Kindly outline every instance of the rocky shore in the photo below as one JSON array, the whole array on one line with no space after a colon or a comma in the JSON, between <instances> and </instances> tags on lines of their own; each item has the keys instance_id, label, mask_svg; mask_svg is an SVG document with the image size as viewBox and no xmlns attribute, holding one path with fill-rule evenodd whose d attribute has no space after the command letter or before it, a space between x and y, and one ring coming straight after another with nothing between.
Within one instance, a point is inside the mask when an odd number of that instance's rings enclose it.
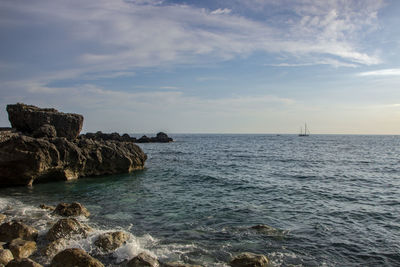
<instances>
[{"instance_id":1,"label":"rocky shore","mask_svg":"<svg viewBox=\"0 0 400 267\"><path fill-rule=\"evenodd\" d=\"M80 177L106 175L131 172L135 170L143 169L147 157L140 147L133 143L154 142L169 142L174 141L164 133L158 133L156 137L150 138L144 136L137 140L126 134L121 136L117 133L105 134L98 132L94 134L90 133L79 135L83 124L83 116L78 114L63 113L51 108L39 108L34 106L18 103L14 105L8 105L7 110L12 128L0 128L0 186L30 185L41 182L78 179Z\"/></svg>"},{"instance_id":2,"label":"rocky shore","mask_svg":"<svg viewBox=\"0 0 400 267\"><path fill-rule=\"evenodd\" d=\"M142 250L132 257L116 258L117 251L122 249L135 238L129 232L121 231L99 231L88 225L90 213L81 203L60 203L56 206L40 205L41 213L35 215L46 218L38 230L31 225L38 220L34 215L25 215L15 220L12 216L15 212L11 206L1 210L4 214L0 214L0 266L38 267L42 266L85 267L119 266L124 267L202 267L198 265L194 265L181 262L167 262L161 261L150 251ZM267 256L245 252L237 255L226 264L233 267L265 267L270 266ZM87 247L81 245L82 239L86 241Z\"/></svg>"}]
</instances>

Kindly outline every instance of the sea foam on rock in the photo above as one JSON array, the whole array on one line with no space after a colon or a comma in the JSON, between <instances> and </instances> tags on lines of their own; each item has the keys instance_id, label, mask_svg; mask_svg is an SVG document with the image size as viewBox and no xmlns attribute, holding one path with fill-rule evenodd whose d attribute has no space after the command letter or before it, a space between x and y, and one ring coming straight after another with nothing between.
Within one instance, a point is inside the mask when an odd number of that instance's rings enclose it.
<instances>
[{"instance_id":1,"label":"sea foam on rock","mask_svg":"<svg viewBox=\"0 0 400 267\"><path fill-rule=\"evenodd\" d=\"M0 186L31 185L35 182L78 179L79 177L105 175L119 173L127 173L136 170L143 169L147 157L140 147L131 142L112 140L92 139L83 135L77 138L82 127L83 116L77 114L61 113L54 109L43 109L18 103L18 104L6 106L11 124L19 131L8 130L0 131Z\"/></svg>"},{"instance_id":2,"label":"sea foam on rock","mask_svg":"<svg viewBox=\"0 0 400 267\"><path fill-rule=\"evenodd\" d=\"M264 255L246 252L238 255L233 258L230 263L230 266L235 267L267 267L269 262L267 257Z\"/></svg>"}]
</instances>

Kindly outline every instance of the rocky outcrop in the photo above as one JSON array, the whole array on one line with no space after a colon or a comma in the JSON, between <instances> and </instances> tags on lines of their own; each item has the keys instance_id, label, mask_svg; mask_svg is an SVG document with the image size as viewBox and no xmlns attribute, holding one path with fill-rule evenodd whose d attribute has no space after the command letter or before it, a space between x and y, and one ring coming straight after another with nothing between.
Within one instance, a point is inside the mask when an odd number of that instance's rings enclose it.
<instances>
[{"instance_id":1,"label":"rocky outcrop","mask_svg":"<svg viewBox=\"0 0 400 267\"><path fill-rule=\"evenodd\" d=\"M0 186L31 185L35 182L41 182L76 179L80 177L114 174L119 173L126 173L143 168L147 157L139 147L130 141L92 139L83 135L76 139L81 127L73 126L75 119L79 121L80 115L60 113L52 109L42 109L21 104L7 106L11 123L23 132L17 132L8 130L0 131ZM58 126L66 131L64 132L59 131ZM59 126L64 124L72 123L68 126ZM56 129L56 138L52 128ZM20 114L26 114L25 118ZM38 122L46 121L42 124Z\"/></svg>"},{"instance_id":2,"label":"rocky outcrop","mask_svg":"<svg viewBox=\"0 0 400 267\"><path fill-rule=\"evenodd\" d=\"M7 265L7 263L14 259L13 255L11 251L7 249L0 249L0 265L3 264L3 265Z\"/></svg>"},{"instance_id":3,"label":"rocky outcrop","mask_svg":"<svg viewBox=\"0 0 400 267\"><path fill-rule=\"evenodd\" d=\"M144 134L141 138L137 139L135 137L131 137L127 134L126 133L121 136L120 134L115 132L110 134L106 133L101 133L103 132L99 131L95 133L88 133L81 135L81 137L88 138L93 140L102 141L108 141L113 140L111 141L142 143L151 143L155 142L158 143L162 143L173 142L173 139L171 138L166 134L162 132L156 133L158 134L154 137L148 137Z\"/></svg>"},{"instance_id":4,"label":"rocky outcrop","mask_svg":"<svg viewBox=\"0 0 400 267\"><path fill-rule=\"evenodd\" d=\"M27 258L35 252L37 248L36 243L37 242L31 241L27 241L20 238L12 240L9 246L10 250L12 253L15 259Z\"/></svg>"},{"instance_id":5,"label":"rocky outcrop","mask_svg":"<svg viewBox=\"0 0 400 267\"><path fill-rule=\"evenodd\" d=\"M120 231L116 231L118 232L111 232L103 234L102 234L98 237L94 243L97 247L101 248L104 251L112 251L118 248L124 244L130 237L128 233Z\"/></svg>"},{"instance_id":6,"label":"rocky outcrop","mask_svg":"<svg viewBox=\"0 0 400 267\"><path fill-rule=\"evenodd\" d=\"M169 262L165 263L162 263L162 267L203 267L200 265L196 265L188 264L177 262Z\"/></svg>"},{"instance_id":7,"label":"rocky outcrop","mask_svg":"<svg viewBox=\"0 0 400 267\"><path fill-rule=\"evenodd\" d=\"M269 262L267 257L264 255L246 252L238 255L231 260L230 265L230 266L235 267L267 267Z\"/></svg>"},{"instance_id":8,"label":"rocky outcrop","mask_svg":"<svg viewBox=\"0 0 400 267\"><path fill-rule=\"evenodd\" d=\"M59 203L56 208L55 207L54 213L65 217L76 216L83 216L88 217L90 216L90 212L81 204L77 202L74 202L70 204L66 203Z\"/></svg>"},{"instance_id":9,"label":"rocky outcrop","mask_svg":"<svg viewBox=\"0 0 400 267\"><path fill-rule=\"evenodd\" d=\"M153 142L164 143L173 142L173 139L171 138L166 134L162 132L158 132L160 133L157 133L156 137L148 137L145 135L140 138L135 142L139 143L149 143Z\"/></svg>"},{"instance_id":10,"label":"rocky outcrop","mask_svg":"<svg viewBox=\"0 0 400 267\"><path fill-rule=\"evenodd\" d=\"M51 227L46 236L49 241L54 241L61 238L69 238L74 235L86 236L87 232L91 231L90 227L80 222L73 218L68 218L64 219L61 219L58 221Z\"/></svg>"},{"instance_id":11,"label":"rocky outcrop","mask_svg":"<svg viewBox=\"0 0 400 267\"><path fill-rule=\"evenodd\" d=\"M17 221L10 221L12 222L7 222L0 225L0 241L6 242L10 242L15 239L20 238L30 241L34 241L36 240L38 235L38 231L32 227L26 225L21 222Z\"/></svg>"},{"instance_id":12,"label":"rocky outcrop","mask_svg":"<svg viewBox=\"0 0 400 267\"><path fill-rule=\"evenodd\" d=\"M35 106L22 104L21 102L13 105L7 105L7 110L12 127L24 133L32 134L39 131L39 135L43 134L45 137L47 133L53 134L55 129L56 137L63 137L72 140L77 138L83 126L83 116L78 114L66 113L59 112L55 109L51 108L39 108ZM47 137L53 137L52 135Z\"/></svg>"},{"instance_id":13,"label":"rocky outcrop","mask_svg":"<svg viewBox=\"0 0 400 267\"><path fill-rule=\"evenodd\" d=\"M10 261L7 265L7 267L44 267L40 264L39 264L32 260L27 258L22 258L24 259L17 259Z\"/></svg>"},{"instance_id":14,"label":"rocky outcrop","mask_svg":"<svg viewBox=\"0 0 400 267\"><path fill-rule=\"evenodd\" d=\"M4 221L7 217L6 215L0 213L0 223Z\"/></svg>"},{"instance_id":15,"label":"rocky outcrop","mask_svg":"<svg viewBox=\"0 0 400 267\"><path fill-rule=\"evenodd\" d=\"M49 205L44 204L40 204L39 207L42 209L50 211L54 211L56 207Z\"/></svg>"},{"instance_id":16,"label":"rocky outcrop","mask_svg":"<svg viewBox=\"0 0 400 267\"><path fill-rule=\"evenodd\" d=\"M101 262L87 254L84 250L75 248L70 248L72 249L68 249L64 250L56 255L53 259L51 263L51 267L102 267L104 266Z\"/></svg>"},{"instance_id":17,"label":"rocky outcrop","mask_svg":"<svg viewBox=\"0 0 400 267\"><path fill-rule=\"evenodd\" d=\"M126 266L129 267L159 267L160 265L157 259L143 252L141 253L129 261Z\"/></svg>"}]
</instances>

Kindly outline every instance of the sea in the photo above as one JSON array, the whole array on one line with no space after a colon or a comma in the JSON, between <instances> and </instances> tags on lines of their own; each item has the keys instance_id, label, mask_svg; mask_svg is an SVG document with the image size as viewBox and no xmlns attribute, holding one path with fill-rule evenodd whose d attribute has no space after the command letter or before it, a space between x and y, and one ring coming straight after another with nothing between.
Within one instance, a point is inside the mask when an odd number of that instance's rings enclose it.
<instances>
[{"instance_id":1,"label":"sea","mask_svg":"<svg viewBox=\"0 0 400 267\"><path fill-rule=\"evenodd\" d=\"M305 138L294 135L175 134L173 143L160 143L138 144L149 156L144 170L126 174L87 178L74 181L34 184L32 188L18 187L0 189L0 211L14 218L30 217L42 237L56 218L50 213L37 207L41 204L54 205L60 202L81 202L92 214L85 222L95 229L89 237L69 241L64 247L79 247L96 254L92 241L101 233L116 230L123 230L132 234L130 240L110 255L103 255L102 261L109 266L113 266L144 251L164 262L172 261L207 266L228 266L229 259L242 252L252 252L266 255L273 266L400 266L400 136L324 135L311 135Z\"/></svg>"}]
</instances>

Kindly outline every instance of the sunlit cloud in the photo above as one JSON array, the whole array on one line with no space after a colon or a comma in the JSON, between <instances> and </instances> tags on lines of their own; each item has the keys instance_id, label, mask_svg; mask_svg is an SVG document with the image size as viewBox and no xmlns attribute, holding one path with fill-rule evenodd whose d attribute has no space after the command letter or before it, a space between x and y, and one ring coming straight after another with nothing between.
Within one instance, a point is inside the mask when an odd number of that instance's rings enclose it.
<instances>
[{"instance_id":1,"label":"sunlit cloud","mask_svg":"<svg viewBox=\"0 0 400 267\"><path fill-rule=\"evenodd\" d=\"M400 69L380 69L382 70L377 70L365 72L358 73L357 75L360 76L400 76Z\"/></svg>"}]
</instances>

